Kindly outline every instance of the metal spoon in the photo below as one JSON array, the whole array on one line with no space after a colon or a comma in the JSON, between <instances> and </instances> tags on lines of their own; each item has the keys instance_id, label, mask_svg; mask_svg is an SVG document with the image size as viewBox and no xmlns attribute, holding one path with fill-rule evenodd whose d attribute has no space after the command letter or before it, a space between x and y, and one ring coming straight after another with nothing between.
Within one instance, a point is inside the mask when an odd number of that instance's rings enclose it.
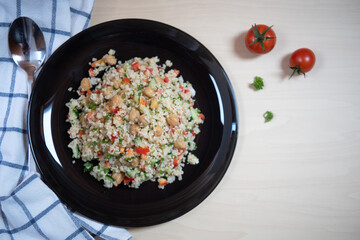
<instances>
[{"instance_id":1,"label":"metal spoon","mask_svg":"<svg viewBox=\"0 0 360 240\"><path fill-rule=\"evenodd\" d=\"M45 59L46 53L46 46L43 34L41 30L35 22L31 19L27 17L19 17L14 20L10 26L8 34L8 43L10 52L13 59L15 63L23 69L27 74L28 79L30 83L28 85L31 91L31 85L34 79L34 74L37 69L41 66Z\"/></svg>"},{"instance_id":2,"label":"metal spoon","mask_svg":"<svg viewBox=\"0 0 360 240\"><path fill-rule=\"evenodd\" d=\"M37 24L31 19L27 17L19 17L14 20L10 26L8 34L8 43L10 52L13 59L15 63L23 69L27 74L28 79L27 83L28 93L28 99L30 98L31 88L34 81L34 74L37 69L41 66L45 59L46 53L46 46L43 34ZM36 166L32 163L34 162L30 149L28 149L28 166L30 170L36 170Z\"/></svg>"}]
</instances>

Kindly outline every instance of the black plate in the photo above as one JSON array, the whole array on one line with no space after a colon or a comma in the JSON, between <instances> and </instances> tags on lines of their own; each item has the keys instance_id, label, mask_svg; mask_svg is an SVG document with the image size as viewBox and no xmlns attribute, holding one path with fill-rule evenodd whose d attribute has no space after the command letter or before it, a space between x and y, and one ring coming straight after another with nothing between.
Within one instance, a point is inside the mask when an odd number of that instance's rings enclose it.
<instances>
[{"instance_id":1,"label":"black plate","mask_svg":"<svg viewBox=\"0 0 360 240\"><path fill-rule=\"evenodd\" d=\"M122 226L144 226L158 224L178 217L195 207L210 194L221 180L230 163L236 145L238 126L236 102L230 82L223 69L213 55L199 42L187 34L173 27L154 21L134 19L112 21L94 26L74 36L57 49L47 61L39 74L34 86L29 105L28 120L29 137L33 153L38 167L46 183L59 197L68 206L86 216L104 223ZM200 158L200 164L193 166L187 165L184 169L183 180L172 183L161 190L157 188L157 183L147 181L136 190L123 186L111 189L105 189L102 184L83 171L81 160L73 165L71 151L67 146L70 141L67 132L69 125L65 121L68 110L65 104L71 97L75 97L74 93L68 91L69 86L76 89L89 68L88 64L93 57L100 58L110 49L115 49L117 58L122 61L137 57L146 57L159 56L162 63L169 58L174 64L172 68L179 69L185 80L191 82L197 92L196 97L197 105L206 117L205 121L197 138L198 147L195 153Z\"/></svg>"}]
</instances>

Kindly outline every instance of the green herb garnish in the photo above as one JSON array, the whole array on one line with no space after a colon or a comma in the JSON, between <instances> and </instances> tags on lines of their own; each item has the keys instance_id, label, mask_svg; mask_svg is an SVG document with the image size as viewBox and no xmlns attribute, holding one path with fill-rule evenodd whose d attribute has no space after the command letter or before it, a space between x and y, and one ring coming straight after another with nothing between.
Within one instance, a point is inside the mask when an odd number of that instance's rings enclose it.
<instances>
[{"instance_id":1,"label":"green herb garnish","mask_svg":"<svg viewBox=\"0 0 360 240\"><path fill-rule=\"evenodd\" d=\"M138 103L140 103L141 97L141 92L139 92L138 95Z\"/></svg>"},{"instance_id":2,"label":"green herb garnish","mask_svg":"<svg viewBox=\"0 0 360 240\"><path fill-rule=\"evenodd\" d=\"M84 168L84 172L88 172L92 170L93 168L93 164L89 162L87 162L83 164Z\"/></svg>"},{"instance_id":3,"label":"green herb garnish","mask_svg":"<svg viewBox=\"0 0 360 240\"><path fill-rule=\"evenodd\" d=\"M75 114L78 119L79 117L79 113L77 109L73 109L73 111Z\"/></svg>"},{"instance_id":4,"label":"green herb garnish","mask_svg":"<svg viewBox=\"0 0 360 240\"><path fill-rule=\"evenodd\" d=\"M263 115L264 119L265 117L265 122L268 122L272 120L274 115L273 114L271 111L266 111Z\"/></svg>"},{"instance_id":5,"label":"green herb garnish","mask_svg":"<svg viewBox=\"0 0 360 240\"><path fill-rule=\"evenodd\" d=\"M91 144L92 146L96 146L98 144L97 141L95 141L91 142Z\"/></svg>"},{"instance_id":6,"label":"green herb garnish","mask_svg":"<svg viewBox=\"0 0 360 240\"><path fill-rule=\"evenodd\" d=\"M114 182L115 180L112 176L108 175L105 176L105 177Z\"/></svg>"},{"instance_id":7,"label":"green herb garnish","mask_svg":"<svg viewBox=\"0 0 360 240\"><path fill-rule=\"evenodd\" d=\"M253 87L257 90L263 89L264 85L263 80L261 77L256 76L252 84Z\"/></svg>"},{"instance_id":8,"label":"green herb garnish","mask_svg":"<svg viewBox=\"0 0 360 240\"><path fill-rule=\"evenodd\" d=\"M96 105L94 103L90 103L86 105L88 106L87 107L93 110L96 110Z\"/></svg>"}]
</instances>

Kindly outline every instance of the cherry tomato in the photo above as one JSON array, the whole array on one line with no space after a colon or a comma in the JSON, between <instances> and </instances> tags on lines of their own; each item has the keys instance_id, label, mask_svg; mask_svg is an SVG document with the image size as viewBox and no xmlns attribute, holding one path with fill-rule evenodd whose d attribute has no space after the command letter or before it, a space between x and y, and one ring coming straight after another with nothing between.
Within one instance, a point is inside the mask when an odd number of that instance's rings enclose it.
<instances>
[{"instance_id":1,"label":"cherry tomato","mask_svg":"<svg viewBox=\"0 0 360 240\"><path fill-rule=\"evenodd\" d=\"M268 27L267 25L262 25L264 24L257 25L255 24L247 33L245 39L245 43L247 48L252 52L256 54L264 54L269 52L274 48L276 41L276 36L275 32L271 29L272 27L273 26Z\"/></svg>"},{"instance_id":2,"label":"cherry tomato","mask_svg":"<svg viewBox=\"0 0 360 240\"><path fill-rule=\"evenodd\" d=\"M301 48L293 52L290 58L289 63L290 68L293 69L293 73L291 74L290 78L296 73L305 75L305 73L310 71L313 67L315 64L316 59L314 54L313 51L307 48Z\"/></svg>"}]
</instances>

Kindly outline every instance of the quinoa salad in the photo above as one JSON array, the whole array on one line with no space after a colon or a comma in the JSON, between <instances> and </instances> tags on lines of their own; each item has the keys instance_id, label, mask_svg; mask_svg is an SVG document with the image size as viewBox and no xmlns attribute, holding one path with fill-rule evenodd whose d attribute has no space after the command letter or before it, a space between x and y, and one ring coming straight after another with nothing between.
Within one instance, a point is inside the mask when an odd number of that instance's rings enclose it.
<instances>
[{"instance_id":1,"label":"quinoa salad","mask_svg":"<svg viewBox=\"0 0 360 240\"><path fill-rule=\"evenodd\" d=\"M138 188L145 181L157 182L159 188L163 188L177 179L181 180L185 164L195 165L199 163L199 159L191 152L197 148L194 139L200 131L199 126L204 122L205 116L194 105L195 90L189 82L185 82L178 69L171 69L173 63L168 59L161 66L159 57L146 58L134 58L123 62L116 60L115 51L111 50L100 59L93 58L88 72L88 76L83 78L77 90L71 88L67 90L78 93L78 98L70 100L66 105L69 110L66 121L72 126L67 130L71 140L68 146L72 151L73 162L83 161L84 170L103 183L104 187L111 188L123 184L133 188Z\"/></svg>"}]
</instances>

